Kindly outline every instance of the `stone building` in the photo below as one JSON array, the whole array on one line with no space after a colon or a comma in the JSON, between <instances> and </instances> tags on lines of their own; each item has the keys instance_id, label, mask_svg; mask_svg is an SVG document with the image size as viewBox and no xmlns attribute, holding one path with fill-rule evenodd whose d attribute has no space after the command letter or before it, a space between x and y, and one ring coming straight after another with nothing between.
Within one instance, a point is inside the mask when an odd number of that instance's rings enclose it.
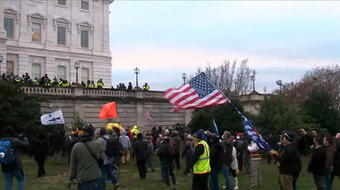
<instances>
[{"instance_id":1,"label":"stone building","mask_svg":"<svg viewBox=\"0 0 340 190\"><path fill-rule=\"evenodd\" d=\"M78 81L97 80L101 77L106 85L111 87L111 55L109 47L109 6L114 0L1 0L0 7L0 54L3 55L3 60L0 66L0 73L11 72L20 76L28 72L31 77L42 77L45 73L52 77L63 78L75 83L78 72Z\"/></svg>"}]
</instances>

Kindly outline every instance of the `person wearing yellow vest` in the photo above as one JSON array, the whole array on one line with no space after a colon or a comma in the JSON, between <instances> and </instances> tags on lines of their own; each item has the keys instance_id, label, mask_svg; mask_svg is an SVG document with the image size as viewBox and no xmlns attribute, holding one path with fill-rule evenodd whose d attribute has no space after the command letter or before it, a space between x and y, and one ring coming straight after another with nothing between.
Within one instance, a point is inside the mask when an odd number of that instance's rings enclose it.
<instances>
[{"instance_id":1,"label":"person wearing yellow vest","mask_svg":"<svg viewBox=\"0 0 340 190\"><path fill-rule=\"evenodd\" d=\"M137 136L139 132L137 125L134 125L131 131L131 132L133 135L133 140L136 140Z\"/></svg>"},{"instance_id":2,"label":"person wearing yellow vest","mask_svg":"<svg viewBox=\"0 0 340 190\"><path fill-rule=\"evenodd\" d=\"M203 131L201 128L200 130L193 134L193 139L195 146L194 151L192 157L193 171L192 190L208 190L208 180L211 169L210 166L210 151L209 146L206 141L203 140Z\"/></svg>"},{"instance_id":3,"label":"person wearing yellow vest","mask_svg":"<svg viewBox=\"0 0 340 190\"><path fill-rule=\"evenodd\" d=\"M150 87L149 87L148 83L145 83L143 86L143 90L145 91L149 91Z\"/></svg>"}]
</instances>

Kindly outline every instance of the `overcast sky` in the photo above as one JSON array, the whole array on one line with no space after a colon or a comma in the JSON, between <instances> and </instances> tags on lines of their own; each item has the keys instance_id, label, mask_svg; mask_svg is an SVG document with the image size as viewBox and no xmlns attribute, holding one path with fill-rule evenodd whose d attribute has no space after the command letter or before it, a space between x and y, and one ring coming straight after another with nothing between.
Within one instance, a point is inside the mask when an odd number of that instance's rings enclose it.
<instances>
[{"instance_id":1,"label":"overcast sky","mask_svg":"<svg viewBox=\"0 0 340 190\"><path fill-rule=\"evenodd\" d=\"M257 71L256 80L256 90L262 93L265 86L268 93L277 87L275 81L280 79L284 82L294 82L302 78L306 71L319 66L331 66L339 63L340 55L340 2L334 1L297 1L281 1L277 2L269 1L151 1L136 1L116 0L110 6L110 45L112 56L112 77L114 87L121 81L127 84L130 80L135 85L135 76L132 68L140 68L139 82L140 86L146 82L150 84L151 90L165 90L171 87L176 87L182 84L181 73L193 74L200 67L205 67L209 61L211 66L216 66L221 64L223 60L236 60L240 62L247 58L249 67Z\"/></svg>"}]
</instances>

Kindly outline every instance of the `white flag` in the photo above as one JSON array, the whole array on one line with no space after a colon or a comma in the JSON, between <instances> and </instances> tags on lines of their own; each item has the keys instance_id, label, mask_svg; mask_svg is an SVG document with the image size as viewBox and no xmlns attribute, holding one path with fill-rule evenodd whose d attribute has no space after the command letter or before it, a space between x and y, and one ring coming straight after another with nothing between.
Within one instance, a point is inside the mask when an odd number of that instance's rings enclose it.
<instances>
[{"instance_id":1,"label":"white flag","mask_svg":"<svg viewBox=\"0 0 340 190\"><path fill-rule=\"evenodd\" d=\"M52 125L61 124L65 124L62 112L60 109L54 112L49 114L45 114L41 116L41 123L44 125Z\"/></svg>"}]
</instances>

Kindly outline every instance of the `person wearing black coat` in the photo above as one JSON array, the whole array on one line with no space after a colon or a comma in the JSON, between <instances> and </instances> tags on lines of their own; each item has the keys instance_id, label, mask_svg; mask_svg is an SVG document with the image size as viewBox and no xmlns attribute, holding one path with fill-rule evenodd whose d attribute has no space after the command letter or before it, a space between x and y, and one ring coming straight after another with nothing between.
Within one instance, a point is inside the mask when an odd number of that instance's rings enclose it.
<instances>
[{"instance_id":1,"label":"person wearing black coat","mask_svg":"<svg viewBox=\"0 0 340 190\"><path fill-rule=\"evenodd\" d=\"M185 160L186 166L184 173L184 175L190 175L190 174L192 170L191 163L191 159L193 151L192 135L188 135L187 139L184 146L182 154L182 158L186 159Z\"/></svg>"},{"instance_id":2,"label":"person wearing black coat","mask_svg":"<svg viewBox=\"0 0 340 190\"><path fill-rule=\"evenodd\" d=\"M210 165L211 169L210 178L210 186L211 190L219 190L218 177L218 176L220 172L221 174L224 161L224 148L223 144L219 142L219 140L218 136L214 133L213 133L207 138L209 139L210 155Z\"/></svg>"},{"instance_id":3,"label":"person wearing black coat","mask_svg":"<svg viewBox=\"0 0 340 190\"><path fill-rule=\"evenodd\" d=\"M323 145L322 147L323 138L320 136L318 136L314 138L314 145L311 157L311 159L308 166L308 171L312 173L313 174L314 182L318 190L326 190L326 183L325 168L324 168L326 161L326 149Z\"/></svg>"},{"instance_id":4,"label":"person wearing black coat","mask_svg":"<svg viewBox=\"0 0 340 190\"><path fill-rule=\"evenodd\" d=\"M135 158L136 156L136 161L139 173L141 179L144 179L146 176L146 159L148 152L148 146L147 142L143 140L143 136L142 133L138 133L136 142L134 144L134 149L132 157Z\"/></svg>"},{"instance_id":5,"label":"person wearing black coat","mask_svg":"<svg viewBox=\"0 0 340 190\"><path fill-rule=\"evenodd\" d=\"M334 167L332 173L331 181L333 182L335 176L336 176L340 177L340 133L337 133L335 140L336 150L334 157Z\"/></svg>"},{"instance_id":6,"label":"person wearing black coat","mask_svg":"<svg viewBox=\"0 0 340 190\"><path fill-rule=\"evenodd\" d=\"M165 136L161 143L157 152L157 154L159 157L160 162L161 170L162 177L165 182L168 188L170 185L169 179L169 175L171 176L174 187L175 189L176 184L176 180L174 172L174 166L173 162L174 156L174 150L170 142L169 141L169 137L167 136Z\"/></svg>"},{"instance_id":7,"label":"person wearing black coat","mask_svg":"<svg viewBox=\"0 0 340 190\"><path fill-rule=\"evenodd\" d=\"M46 174L44 166L44 164L48 155L48 145L47 140L46 140L44 135L39 135L33 142L31 148L30 157L33 156L38 165L38 177L41 177Z\"/></svg>"}]
</instances>

